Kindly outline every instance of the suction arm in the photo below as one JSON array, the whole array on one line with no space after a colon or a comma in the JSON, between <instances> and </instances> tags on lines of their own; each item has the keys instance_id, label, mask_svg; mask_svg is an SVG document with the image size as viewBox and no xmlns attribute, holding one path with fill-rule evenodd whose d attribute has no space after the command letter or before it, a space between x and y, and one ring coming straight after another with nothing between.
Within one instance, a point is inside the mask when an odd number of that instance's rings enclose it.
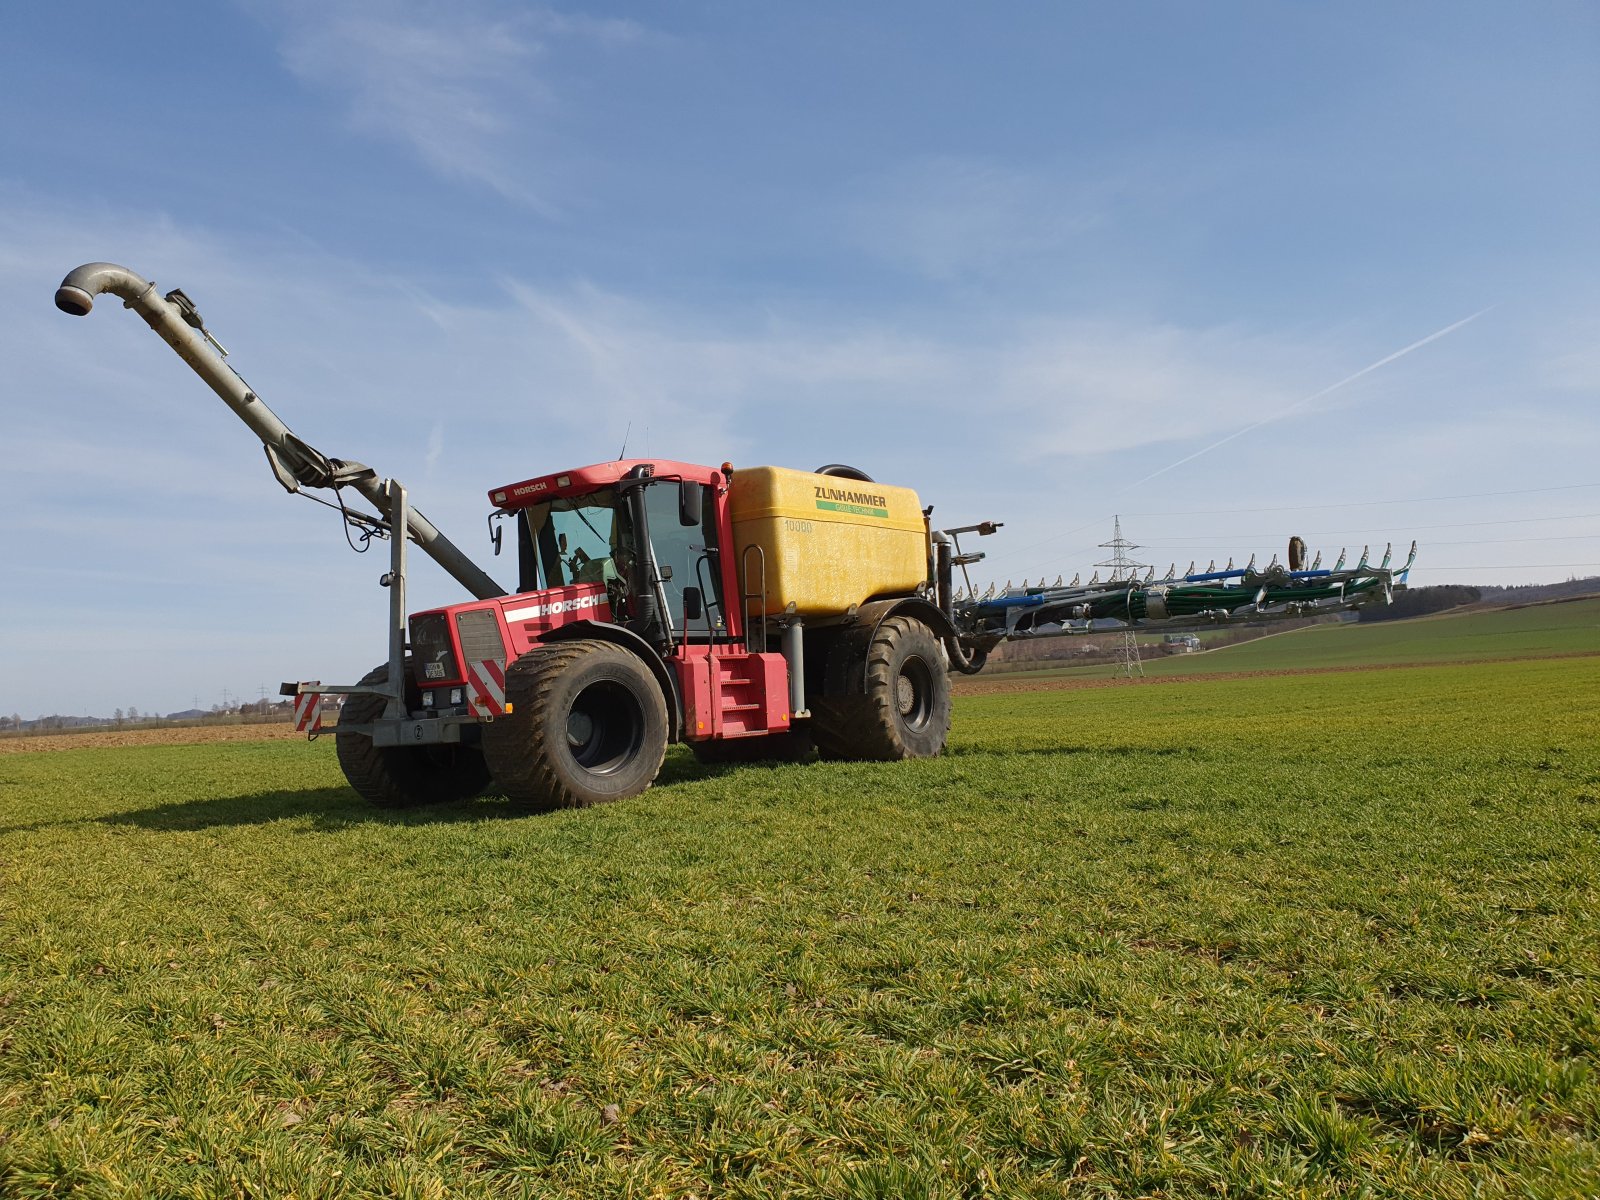
<instances>
[{"instance_id":1,"label":"suction arm","mask_svg":"<svg viewBox=\"0 0 1600 1200\"><path fill-rule=\"evenodd\" d=\"M108 292L123 299L211 388L261 440L275 476L286 489L352 487L388 518L390 505L387 487L374 470L360 463L328 457L298 438L224 361L225 351L206 329L194 304L178 289L161 296L153 284L125 267L98 261L78 267L67 275L54 296L57 307L70 315L85 316L93 309L95 297ZM507 594L415 508L406 513L406 528L412 540L478 599L489 599Z\"/></svg>"}]
</instances>

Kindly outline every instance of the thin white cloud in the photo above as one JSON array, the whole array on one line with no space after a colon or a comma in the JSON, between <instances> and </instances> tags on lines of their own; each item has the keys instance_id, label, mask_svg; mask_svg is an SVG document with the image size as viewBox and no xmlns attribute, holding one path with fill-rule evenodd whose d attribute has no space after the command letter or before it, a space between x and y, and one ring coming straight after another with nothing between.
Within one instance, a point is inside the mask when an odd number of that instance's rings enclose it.
<instances>
[{"instance_id":1,"label":"thin white cloud","mask_svg":"<svg viewBox=\"0 0 1600 1200\"><path fill-rule=\"evenodd\" d=\"M1104 222L1115 185L1106 181L1089 188L1054 184L1047 174L1025 173L986 160L937 155L909 161L858 182L846 206L846 217L853 239L871 254L934 280L946 281L969 274L989 272L1022 258L1051 254Z\"/></svg>"},{"instance_id":2,"label":"thin white cloud","mask_svg":"<svg viewBox=\"0 0 1600 1200\"><path fill-rule=\"evenodd\" d=\"M569 389L590 397L594 406L626 408L638 419L687 424L685 434L735 435L743 442L760 441L763 430L738 418L801 404L815 414L860 395L936 385L948 352L907 333L872 330L855 321L821 328L771 321L756 329L721 329L705 315L683 315L586 286L558 291L508 283L507 287L527 321L519 340L526 346L537 337L546 376L560 375Z\"/></svg>"},{"instance_id":3,"label":"thin white cloud","mask_svg":"<svg viewBox=\"0 0 1600 1200\"><path fill-rule=\"evenodd\" d=\"M1014 295L1023 283L1046 283L1057 295L1061 285L1110 270L1128 270L1150 246L1148 230L1167 228L1152 216L1186 208L1225 184L1239 153L1223 143L1207 143L1203 150L1126 146L1092 161L1009 160L975 155L925 155L902 160L848 182L838 217L851 244L874 259L938 285L992 280ZM1115 279L1104 279L1099 292L1114 290Z\"/></svg>"},{"instance_id":4,"label":"thin white cloud","mask_svg":"<svg viewBox=\"0 0 1600 1200\"><path fill-rule=\"evenodd\" d=\"M1540 340L1543 344L1543 362L1539 373L1543 382L1559 390L1600 397L1600 321L1568 319L1560 323L1558 327L1541 331Z\"/></svg>"},{"instance_id":5,"label":"thin white cloud","mask_svg":"<svg viewBox=\"0 0 1600 1200\"><path fill-rule=\"evenodd\" d=\"M427 450L424 458L427 476L431 478L435 475L437 466L444 451L444 435L445 431L443 422L436 421L430 430L428 440Z\"/></svg>"},{"instance_id":6,"label":"thin white cloud","mask_svg":"<svg viewBox=\"0 0 1600 1200\"><path fill-rule=\"evenodd\" d=\"M556 42L576 38L610 47L639 40L644 32L635 22L484 3L380 2L374 0L292 0L257 7L281 32L281 51L287 67L304 82L342 97L347 121L354 130L405 145L438 174L487 186L507 198L546 214L554 212L548 184L524 148L529 127L550 120L557 107L540 67Z\"/></svg>"},{"instance_id":7,"label":"thin white cloud","mask_svg":"<svg viewBox=\"0 0 1600 1200\"><path fill-rule=\"evenodd\" d=\"M1002 355L996 382L1008 405L1029 414L1034 434L1022 452L1027 459L1092 456L1202 436L1258 414L1284 396L1325 351L1294 338L1257 333L1232 327L1188 328L1168 324L1061 319L1055 322L1030 321L1021 340Z\"/></svg>"}]
</instances>

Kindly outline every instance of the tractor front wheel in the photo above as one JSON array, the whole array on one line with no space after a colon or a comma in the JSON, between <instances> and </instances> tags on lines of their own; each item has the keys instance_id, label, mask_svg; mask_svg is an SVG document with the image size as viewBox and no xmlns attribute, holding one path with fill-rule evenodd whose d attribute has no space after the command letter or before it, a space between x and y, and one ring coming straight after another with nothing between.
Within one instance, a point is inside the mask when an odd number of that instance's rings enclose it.
<instances>
[{"instance_id":1,"label":"tractor front wheel","mask_svg":"<svg viewBox=\"0 0 1600 1200\"><path fill-rule=\"evenodd\" d=\"M938 756L944 749L951 721L951 685L940 645L932 631L918 620L904 616L890 616L879 626L866 650L864 694L816 698L812 703L812 732L823 759L888 761Z\"/></svg>"},{"instance_id":2,"label":"tractor front wheel","mask_svg":"<svg viewBox=\"0 0 1600 1200\"><path fill-rule=\"evenodd\" d=\"M582 807L630 797L648 789L661 767L667 743L668 719L665 699L655 677L636 654L606 641L575 640L536 647L510 665L506 675L506 699L512 711L483 726L483 751L498 786L512 802L533 812Z\"/></svg>"},{"instance_id":3,"label":"tractor front wheel","mask_svg":"<svg viewBox=\"0 0 1600 1200\"><path fill-rule=\"evenodd\" d=\"M384 808L405 808L465 800L480 794L490 783L490 772L478 747L456 744L421 746L378 747L368 735L351 732L336 732L335 743L338 762L353 789L373 805ZM340 713L340 725L367 724L382 717L387 698L369 693L354 693L347 698ZM419 707L419 697L406 661L406 702L408 710ZM360 682L364 685L381 684L387 677L387 664L373 669Z\"/></svg>"}]
</instances>

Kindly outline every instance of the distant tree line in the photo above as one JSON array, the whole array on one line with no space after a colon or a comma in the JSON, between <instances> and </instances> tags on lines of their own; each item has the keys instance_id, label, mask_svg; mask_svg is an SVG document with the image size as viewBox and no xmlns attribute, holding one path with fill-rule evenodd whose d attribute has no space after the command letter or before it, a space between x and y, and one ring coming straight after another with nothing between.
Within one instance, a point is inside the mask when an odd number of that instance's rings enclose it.
<instances>
[{"instance_id":1,"label":"distant tree line","mask_svg":"<svg viewBox=\"0 0 1600 1200\"><path fill-rule=\"evenodd\" d=\"M293 715L293 701L264 699L229 707L214 705L210 711L197 709L163 715L133 706L115 709L111 717L58 714L42 715L28 721L15 712L8 716L0 712L0 735L76 732L91 732L108 728L150 728L170 725L191 726L257 724L290 721ZM340 696L324 698L324 712L330 716L338 711Z\"/></svg>"},{"instance_id":2,"label":"distant tree line","mask_svg":"<svg viewBox=\"0 0 1600 1200\"><path fill-rule=\"evenodd\" d=\"M1481 588L1483 600L1487 602L1516 604L1600 594L1600 576L1573 577L1561 582L1539 585L1524 585L1507 587L1485 586Z\"/></svg>"},{"instance_id":3,"label":"distant tree line","mask_svg":"<svg viewBox=\"0 0 1600 1200\"><path fill-rule=\"evenodd\" d=\"M1407 589L1396 594L1391 604L1367 606L1359 610L1359 618L1362 623L1401 619L1420 616L1478 602L1482 596L1478 588L1464 585L1441 585Z\"/></svg>"}]
</instances>

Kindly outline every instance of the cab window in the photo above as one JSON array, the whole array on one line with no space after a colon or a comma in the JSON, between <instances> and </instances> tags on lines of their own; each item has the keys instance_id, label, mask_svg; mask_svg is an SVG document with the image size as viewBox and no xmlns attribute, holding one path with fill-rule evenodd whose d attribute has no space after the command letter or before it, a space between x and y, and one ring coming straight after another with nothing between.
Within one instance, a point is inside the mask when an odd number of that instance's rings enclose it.
<instances>
[{"instance_id":1,"label":"cab window","mask_svg":"<svg viewBox=\"0 0 1600 1200\"><path fill-rule=\"evenodd\" d=\"M520 588L525 591L585 583L609 583L627 574L627 539L624 523L619 521L612 488L584 496L554 500L524 510L519 527Z\"/></svg>"}]
</instances>

